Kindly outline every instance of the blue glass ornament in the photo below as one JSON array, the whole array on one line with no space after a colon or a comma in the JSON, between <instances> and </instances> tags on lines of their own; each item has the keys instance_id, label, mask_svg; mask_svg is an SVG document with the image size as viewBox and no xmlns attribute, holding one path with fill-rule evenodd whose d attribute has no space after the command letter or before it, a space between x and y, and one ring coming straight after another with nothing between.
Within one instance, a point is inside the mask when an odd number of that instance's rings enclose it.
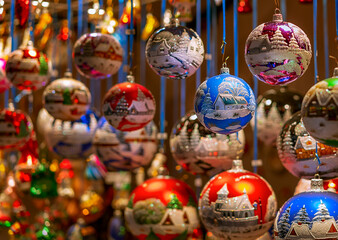
<instances>
[{"instance_id":1,"label":"blue glass ornament","mask_svg":"<svg viewBox=\"0 0 338 240\"><path fill-rule=\"evenodd\" d=\"M287 239L338 239L338 194L324 190L323 185L323 179L311 179L311 190L296 195L287 201L280 210L276 218L275 223L274 235L276 240Z\"/></svg>"},{"instance_id":2,"label":"blue glass ornament","mask_svg":"<svg viewBox=\"0 0 338 240\"><path fill-rule=\"evenodd\" d=\"M229 70L226 66L221 69L221 74L208 79L199 86L195 95L195 112L200 122L207 128L215 133L226 134L226 135L237 132L245 127L251 119L254 113L256 106L255 96L249 85L242 79L236 76L229 74Z\"/></svg>"}]
</instances>

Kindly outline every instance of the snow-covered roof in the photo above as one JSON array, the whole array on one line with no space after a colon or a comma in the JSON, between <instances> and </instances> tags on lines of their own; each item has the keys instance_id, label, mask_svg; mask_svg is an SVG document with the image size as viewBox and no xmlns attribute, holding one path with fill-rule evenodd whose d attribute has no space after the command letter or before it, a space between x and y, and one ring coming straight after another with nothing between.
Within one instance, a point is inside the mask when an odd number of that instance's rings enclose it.
<instances>
[{"instance_id":1,"label":"snow-covered roof","mask_svg":"<svg viewBox=\"0 0 338 240\"><path fill-rule=\"evenodd\" d=\"M323 221L315 221L312 226L311 231L311 232L316 238L317 239L326 239L323 237L330 236L328 235L327 235L332 225L332 223L335 227L336 225L334 218L331 219Z\"/></svg>"},{"instance_id":2,"label":"snow-covered roof","mask_svg":"<svg viewBox=\"0 0 338 240\"><path fill-rule=\"evenodd\" d=\"M224 184L222 188L216 193L219 195L226 195L226 197L229 193L227 186L227 184Z\"/></svg>"},{"instance_id":3,"label":"snow-covered roof","mask_svg":"<svg viewBox=\"0 0 338 240\"><path fill-rule=\"evenodd\" d=\"M298 236L300 238L305 237L309 237L311 240L313 237L313 236L310 231L309 226L306 224L299 224L295 222L291 225L291 226L286 236L287 239L290 235L293 236Z\"/></svg>"}]
</instances>

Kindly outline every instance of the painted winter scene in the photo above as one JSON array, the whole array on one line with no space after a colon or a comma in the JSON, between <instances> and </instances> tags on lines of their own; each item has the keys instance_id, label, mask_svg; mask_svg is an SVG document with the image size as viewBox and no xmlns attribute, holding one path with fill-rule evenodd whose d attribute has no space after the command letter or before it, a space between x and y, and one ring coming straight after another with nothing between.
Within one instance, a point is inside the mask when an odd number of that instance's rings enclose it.
<instances>
[{"instance_id":1,"label":"painted winter scene","mask_svg":"<svg viewBox=\"0 0 338 240\"><path fill-rule=\"evenodd\" d=\"M84 76L96 78L103 78L108 77L117 72L122 64L123 49L118 41L112 36L104 34L96 33L90 33L82 36L75 44L73 53L75 65Z\"/></svg>"},{"instance_id":2,"label":"painted winter scene","mask_svg":"<svg viewBox=\"0 0 338 240\"><path fill-rule=\"evenodd\" d=\"M195 111L201 123L213 132L223 134L229 134L237 132L248 124L252 117L256 106L255 98L250 86L246 84L243 80L235 76L225 73L223 73L207 80L201 84L196 93L195 100Z\"/></svg>"},{"instance_id":3,"label":"painted winter scene","mask_svg":"<svg viewBox=\"0 0 338 240\"><path fill-rule=\"evenodd\" d=\"M290 120L286 122L277 141L277 146L279 157L283 165L293 174L298 177L302 177L310 180L316 173L320 174L321 178L328 179L338 177L338 163L337 148L322 144L318 142L312 137L309 134L306 130L301 120L300 112L297 112ZM315 159L316 149L317 144L317 153L320 159L320 164L318 168L318 161L313 159Z\"/></svg>"},{"instance_id":4,"label":"painted winter scene","mask_svg":"<svg viewBox=\"0 0 338 240\"><path fill-rule=\"evenodd\" d=\"M274 85L283 85L295 80L304 74L310 62L312 54L310 42L305 33L298 27L292 23L284 22L269 22L258 26L254 31L252 31L247 40L245 50L245 60L252 74L262 81Z\"/></svg>"},{"instance_id":5,"label":"painted winter scene","mask_svg":"<svg viewBox=\"0 0 338 240\"><path fill-rule=\"evenodd\" d=\"M198 174L206 174L211 176L221 171L230 169L232 165L232 160L242 156L245 143L245 138L243 130L239 131L238 137L236 133L228 135L218 134L212 132L205 128L198 120L196 115L194 112L190 112L181 120L173 130L170 140L171 151L175 160L186 170L191 173Z\"/></svg>"},{"instance_id":6,"label":"painted winter scene","mask_svg":"<svg viewBox=\"0 0 338 240\"><path fill-rule=\"evenodd\" d=\"M156 138L157 134L157 129L153 121L143 128L139 130L127 132L123 132L115 129L102 117L99 122L94 138L93 143L96 149L97 155L109 171L120 170L131 170L148 164L152 159L157 150L157 142Z\"/></svg>"},{"instance_id":7,"label":"painted winter scene","mask_svg":"<svg viewBox=\"0 0 338 240\"><path fill-rule=\"evenodd\" d=\"M338 198L336 193L328 192L323 196L322 192L307 192L296 195L286 203L284 205L278 214L274 226L275 240L280 240L284 239L289 240L293 239L298 240L304 240L321 239L334 240L338 239L338 211L337 213L338 205L337 206Z\"/></svg>"},{"instance_id":8,"label":"painted winter scene","mask_svg":"<svg viewBox=\"0 0 338 240\"><path fill-rule=\"evenodd\" d=\"M73 159L86 158L91 154L92 154L94 150L92 142L97 125L97 117L92 111L88 110L87 113L78 120L74 121L64 121L56 119L49 115L46 121L45 134L46 144L50 150L65 158Z\"/></svg>"},{"instance_id":9,"label":"painted winter scene","mask_svg":"<svg viewBox=\"0 0 338 240\"><path fill-rule=\"evenodd\" d=\"M338 147L338 81L338 77L334 77L329 79L324 80L318 83L310 89L304 98L302 112L303 120L304 124L313 137L325 144L332 146Z\"/></svg>"},{"instance_id":10,"label":"painted winter scene","mask_svg":"<svg viewBox=\"0 0 338 240\"><path fill-rule=\"evenodd\" d=\"M109 123L114 127L122 131L133 131L141 128L148 124L153 118L155 113L156 105L153 97L151 93L143 86L138 84L125 82L114 86L112 89L110 89L106 96L102 107L104 115Z\"/></svg>"},{"instance_id":11,"label":"painted winter scene","mask_svg":"<svg viewBox=\"0 0 338 240\"><path fill-rule=\"evenodd\" d=\"M200 66L202 64L204 57L204 48L203 43L197 33L190 29L181 26L175 27L170 26L161 29L154 33L148 41L147 43L146 50L147 60L151 68L160 75L170 78L178 79L191 76Z\"/></svg>"},{"instance_id":12,"label":"painted winter scene","mask_svg":"<svg viewBox=\"0 0 338 240\"><path fill-rule=\"evenodd\" d=\"M228 183L225 183L217 192L217 199L214 201L211 200L210 193L211 188L207 188L200 200L200 214L203 222L208 230L214 234L217 238L226 240L231 239L236 239L240 240L247 239L253 240L263 235L268 231L272 224L276 210L276 202L275 197L272 193L267 199L267 203L263 204L262 205L261 198L255 199L250 199L245 188L243 190L241 195L234 197L229 197Z\"/></svg>"}]
</instances>

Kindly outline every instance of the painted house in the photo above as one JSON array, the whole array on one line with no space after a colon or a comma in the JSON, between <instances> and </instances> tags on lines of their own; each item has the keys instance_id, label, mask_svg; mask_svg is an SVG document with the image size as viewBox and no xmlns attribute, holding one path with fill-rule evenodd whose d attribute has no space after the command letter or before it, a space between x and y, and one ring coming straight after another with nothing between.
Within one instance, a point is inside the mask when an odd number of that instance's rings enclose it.
<instances>
[{"instance_id":1,"label":"painted house","mask_svg":"<svg viewBox=\"0 0 338 240\"><path fill-rule=\"evenodd\" d=\"M247 49L248 54L258 54L263 52L267 52L271 50L271 46L270 41L267 34L263 35L258 37L258 38L251 42L251 43L248 50Z\"/></svg>"},{"instance_id":2,"label":"painted house","mask_svg":"<svg viewBox=\"0 0 338 240\"><path fill-rule=\"evenodd\" d=\"M297 159L299 160L304 159L308 160L306 159L314 158L316 153L316 140L314 139L310 136L301 136L303 137L298 137L295 146L295 150L297 155ZM332 155L336 153L337 149L334 147L328 146L321 143L317 142L317 152L318 156Z\"/></svg>"},{"instance_id":3,"label":"painted house","mask_svg":"<svg viewBox=\"0 0 338 240\"><path fill-rule=\"evenodd\" d=\"M307 111L305 114L306 117L323 117L327 119L329 121L334 121L338 120L337 118L338 114L338 99L334 96L336 95L325 92L321 91L322 92L316 91L316 93L311 96L306 107L307 107Z\"/></svg>"},{"instance_id":4,"label":"painted house","mask_svg":"<svg viewBox=\"0 0 338 240\"><path fill-rule=\"evenodd\" d=\"M245 109L248 104L245 98L241 96L234 96L231 94L219 93L214 103L214 109L217 110L232 110Z\"/></svg>"}]
</instances>

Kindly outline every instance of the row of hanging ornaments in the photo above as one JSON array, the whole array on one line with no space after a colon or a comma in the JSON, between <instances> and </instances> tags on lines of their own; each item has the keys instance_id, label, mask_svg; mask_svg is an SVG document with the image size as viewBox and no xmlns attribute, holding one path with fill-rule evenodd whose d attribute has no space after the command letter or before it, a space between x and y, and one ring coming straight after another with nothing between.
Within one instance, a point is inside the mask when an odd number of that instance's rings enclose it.
<instances>
[{"instance_id":1,"label":"row of hanging ornaments","mask_svg":"<svg viewBox=\"0 0 338 240\"><path fill-rule=\"evenodd\" d=\"M267 232L272 225L277 208L274 192L268 183L258 175L244 170L240 160L230 161L243 153L244 137L242 130L251 120L256 108L256 100L250 86L242 79L229 73L228 69L224 63L220 75L210 78L199 86L195 99L195 113L190 113L174 128L170 144L174 157L190 173L206 173L214 176L220 169L231 169L215 176L204 186L199 203L200 216L205 226L216 238L235 239L255 239ZM41 131L46 138L47 145L62 157L81 158L89 155L91 146L84 146L93 139L98 157L109 170L129 170L148 164L156 151L156 127L151 123L155 112L155 102L151 93L144 87L135 83L133 76L129 75L126 82L115 85L106 94L102 108L104 116L98 122L96 116L88 110L91 100L90 92L84 84L72 78L71 73L66 73L65 77L54 81L46 87L43 96L44 109L39 115ZM264 94L256 112L269 124L278 118L279 124L267 130L266 134L273 135L271 142L276 142L282 162L295 176L311 179L318 172L317 165L312 160L316 153L321 157L320 173L323 178L329 179L337 177L337 98L338 68L333 77L318 83L308 91L299 109L283 99L288 94L297 102L302 97L283 88L280 92L275 91ZM161 176L148 180L134 190L125 209L125 219L132 234L139 239L183 239L198 233L199 220L197 215L195 194L187 184L168 176ZM272 22L264 23L252 31L247 40L245 50L245 58L251 72L260 80L271 85L285 85L296 80L304 74L311 60L311 45L306 35L299 27L284 21L277 11ZM337 214L338 194L324 190L322 179L311 180L311 189L293 197L282 207L275 220L274 233L276 239L298 239L338 237ZM151 68L161 76L175 80L192 76L204 60L204 49L202 41L196 32L179 24L178 19L172 19L169 25L157 31L149 38L146 48L146 58ZM74 64L79 73L88 78L101 79L115 74L121 66L123 53L121 45L112 35L97 33L84 34L75 44L73 51ZM46 85L49 77L49 69L47 57L33 47L32 41L25 46L11 53L6 64L6 76L15 88L33 91ZM1 112L1 118L12 134L0 137L1 149L23 147L34 135L33 126L29 116L11 106ZM205 146L216 143L223 147L215 151L221 153L219 158L205 157ZM60 145L65 135L73 149ZM30 194L37 194L38 190L34 184ZM82 150L74 153L74 144ZM280 122L289 119L281 129ZM291 112L302 111L291 117ZM42 170L32 174L33 179ZM29 74L25 69L33 69ZM314 150L318 145L318 153Z\"/></svg>"}]
</instances>

